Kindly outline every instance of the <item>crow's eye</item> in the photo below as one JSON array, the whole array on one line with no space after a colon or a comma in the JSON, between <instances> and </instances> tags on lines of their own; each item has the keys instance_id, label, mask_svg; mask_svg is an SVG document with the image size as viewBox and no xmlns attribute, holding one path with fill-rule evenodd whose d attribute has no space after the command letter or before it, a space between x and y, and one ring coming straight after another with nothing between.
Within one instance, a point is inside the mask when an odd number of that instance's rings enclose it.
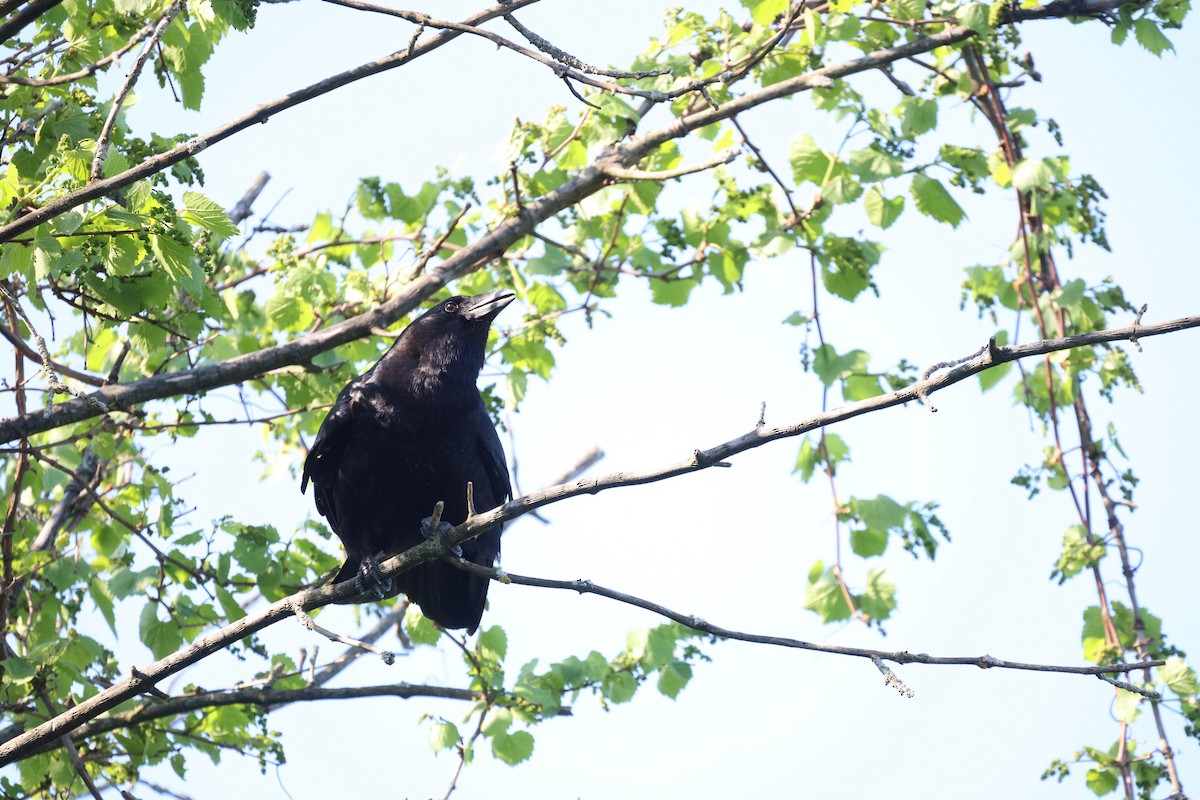
<instances>
[{"instance_id":1,"label":"crow's eye","mask_svg":"<svg viewBox=\"0 0 1200 800\"><path fill-rule=\"evenodd\" d=\"M444 309L447 313L456 313L458 310L458 304L453 302L449 302L445 304Z\"/></svg>"}]
</instances>

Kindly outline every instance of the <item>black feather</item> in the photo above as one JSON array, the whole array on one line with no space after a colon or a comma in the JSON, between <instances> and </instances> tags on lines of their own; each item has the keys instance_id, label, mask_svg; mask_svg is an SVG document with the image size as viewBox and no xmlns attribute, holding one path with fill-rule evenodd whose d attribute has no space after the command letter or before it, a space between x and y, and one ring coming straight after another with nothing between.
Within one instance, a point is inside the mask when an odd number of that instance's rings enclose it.
<instances>
[{"instance_id":1,"label":"black feather","mask_svg":"<svg viewBox=\"0 0 1200 800\"><path fill-rule=\"evenodd\" d=\"M471 482L476 512L489 511L511 497L508 469L500 442L475 384L483 364L490 321L515 297L510 290L469 297L452 297L411 323L374 367L345 386L322 425L305 462L301 490L313 483L316 506L346 547L346 561L334 582L353 578L363 560L380 553L395 554L422 542L421 520L429 516L438 500L445 504L442 519L455 526L467 518L466 484ZM446 628L477 629L486 599L488 581L440 561L424 563L398 576L392 585L420 606L426 616ZM462 544L465 559L491 567L500 553L500 526Z\"/></svg>"}]
</instances>

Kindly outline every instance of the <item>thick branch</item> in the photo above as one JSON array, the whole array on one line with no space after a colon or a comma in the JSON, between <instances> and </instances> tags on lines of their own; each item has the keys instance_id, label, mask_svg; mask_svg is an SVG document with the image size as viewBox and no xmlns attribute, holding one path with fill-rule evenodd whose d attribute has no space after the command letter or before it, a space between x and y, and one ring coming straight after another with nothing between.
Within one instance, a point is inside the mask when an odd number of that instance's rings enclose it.
<instances>
[{"instance_id":1,"label":"thick branch","mask_svg":"<svg viewBox=\"0 0 1200 800\"><path fill-rule=\"evenodd\" d=\"M32 0L26 6L0 25L0 43L6 42L22 30L25 26L62 2L62 0Z\"/></svg>"},{"instance_id":2,"label":"thick branch","mask_svg":"<svg viewBox=\"0 0 1200 800\"><path fill-rule=\"evenodd\" d=\"M836 408L787 427L757 427L740 437L703 451L697 449L689 458L668 467L641 473L614 473L604 477L555 486L518 498L458 525L444 540L447 545L459 544L495 526L548 504L583 494L595 494L606 489L651 483L721 464L730 457L773 441L793 437L874 411L900 405L959 382L1000 363L1098 343L1133 338L1143 338L1200 326L1200 317L1190 317L1154 326L1135 326L1010 347L991 347L982 355L943 374L913 384L899 391ZM249 635L294 615L295 607L309 610L359 594L353 579L331 586L304 590L197 639L192 644L138 671L131 677L82 702L66 712L0 746L0 766L13 762L125 701L144 692L154 684ZM380 580L392 578L420 563L442 557L443 551L437 542L427 542L380 563ZM907 661L900 661L901 654L896 654L898 663L922 662L923 656L908 654ZM1081 671L1115 671L1111 668L1075 668ZM979 658L971 658L961 663L977 663Z\"/></svg>"}]
</instances>

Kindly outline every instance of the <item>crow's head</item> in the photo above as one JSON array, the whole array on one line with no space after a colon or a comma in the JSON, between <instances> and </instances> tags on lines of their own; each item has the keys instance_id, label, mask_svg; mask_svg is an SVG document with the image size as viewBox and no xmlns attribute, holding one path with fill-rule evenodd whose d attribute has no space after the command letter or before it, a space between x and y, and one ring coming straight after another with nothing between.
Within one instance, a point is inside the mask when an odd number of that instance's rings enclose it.
<instances>
[{"instance_id":1,"label":"crow's head","mask_svg":"<svg viewBox=\"0 0 1200 800\"><path fill-rule=\"evenodd\" d=\"M512 290L501 290L468 297L457 296L447 299L415 320L401 333L389 354L393 354L410 363L417 362L417 370L425 379L451 376L468 378L473 382L483 366L489 328L492 321L516 296Z\"/></svg>"}]
</instances>

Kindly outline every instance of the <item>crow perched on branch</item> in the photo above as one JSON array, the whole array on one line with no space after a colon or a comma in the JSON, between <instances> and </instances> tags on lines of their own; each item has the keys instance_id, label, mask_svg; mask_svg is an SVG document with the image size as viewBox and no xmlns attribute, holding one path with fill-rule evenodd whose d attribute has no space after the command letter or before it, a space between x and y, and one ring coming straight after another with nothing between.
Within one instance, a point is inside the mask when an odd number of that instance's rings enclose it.
<instances>
[{"instance_id":1,"label":"crow perched on branch","mask_svg":"<svg viewBox=\"0 0 1200 800\"><path fill-rule=\"evenodd\" d=\"M468 517L467 484L472 484L474 508L480 512L496 508L512 495L504 451L475 384L483 364L490 323L516 296L507 289L468 297L451 297L412 322L377 363L345 387L324 420L304 465L301 490L312 480L316 506L346 547L346 561L333 582L355 578L363 602L370 593L381 598L403 592L426 616L445 628L466 628L470 634L479 626L489 581L439 560L421 564L385 583L378 578L378 559L411 548L426 539L436 539ZM463 558L492 567L500 551L500 526L462 544ZM441 524L434 530L429 518L438 500L445 503Z\"/></svg>"}]
</instances>

